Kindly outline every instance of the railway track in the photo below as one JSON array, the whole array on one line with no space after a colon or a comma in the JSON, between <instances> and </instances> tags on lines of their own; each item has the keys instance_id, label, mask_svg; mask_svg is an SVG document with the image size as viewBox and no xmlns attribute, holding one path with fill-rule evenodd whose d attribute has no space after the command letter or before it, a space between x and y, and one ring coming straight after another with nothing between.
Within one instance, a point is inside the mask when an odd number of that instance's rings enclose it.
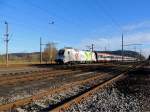
<instances>
[{"instance_id":1,"label":"railway track","mask_svg":"<svg viewBox=\"0 0 150 112\"><path fill-rule=\"evenodd\" d=\"M18 97L18 93L19 94L22 94L20 96L24 96L24 94L31 94L40 90L41 88L43 91L43 88L51 87L51 83L53 87L53 88L58 86L59 86L59 82L60 84L64 84L61 82L65 82L64 79L66 77L71 76L75 74L80 74L89 71L87 67L83 67L81 68L76 70L72 69L63 69L65 70L60 69L48 70L50 69L36 71L32 72L31 71L26 74L21 72L17 72L12 74L13 73L4 74L1 76L0 77L0 105L2 102L12 102L8 100L8 98L13 100L12 97ZM69 79L67 80L71 80L71 81L73 80ZM53 79L55 80L52 80ZM57 83L57 86L56 85ZM6 101L5 100L6 98Z\"/></svg>"},{"instance_id":2,"label":"railway track","mask_svg":"<svg viewBox=\"0 0 150 112\"><path fill-rule=\"evenodd\" d=\"M56 95L58 93L62 93L62 91L65 92L63 91L68 91L68 88L75 87L75 86L91 82L93 80L93 81L100 77L101 76L99 76L95 77L93 78L93 77L89 79L83 81L79 81L72 83L67 84L59 88L53 89L49 89L45 91L47 92L43 92L39 94L35 95L32 96L24 99L19 100L15 102L0 106L0 110L3 110L11 108L9 107L14 108L15 106L18 107L16 106L21 106L27 104L28 104L41 98L46 96L51 95L49 96Z\"/></svg>"},{"instance_id":3,"label":"railway track","mask_svg":"<svg viewBox=\"0 0 150 112\"><path fill-rule=\"evenodd\" d=\"M60 110L63 108L61 107L68 108L70 104L71 103L67 103L77 98L78 100L75 100L75 102L79 101L80 97L85 94L89 93L94 90L101 85L103 85L103 86L108 84L108 82L110 83L123 77L123 75L111 75L108 73L97 73L95 72L96 75L93 76L83 80L79 80L72 82L67 83L62 86L58 88L54 88L48 89L43 92L33 95L29 97L18 100L15 101L7 104L1 105L0 106L0 111L5 110L11 111L12 110L25 111L29 110L30 111L46 111L54 109L54 111L56 110ZM127 71L122 74L124 74L127 72L128 72L128 70L124 70ZM85 75L83 74L79 74L81 75L80 77ZM86 67L85 71L87 69ZM78 72L80 73L80 71L78 71ZM76 72L77 72L77 71L73 71ZM108 81L111 80L113 81ZM53 76L55 76L54 74ZM130 68L131 70L131 67Z\"/></svg>"},{"instance_id":4,"label":"railway track","mask_svg":"<svg viewBox=\"0 0 150 112\"><path fill-rule=\"evenodd\" d=\"M98 91L102 90L109 87L110 85L111 87L114 83L127 77L127 74L132 71L136 70L140 68L146 64L148 63L143 63L145 64L135 65L137 66L132 66L132 68L130 68L125 71L119 75L116 76L107 80L106 80L102 83L100 83L96 85L91 88L88 88L90 89L83 92L78 94L79 95L74 96L71 98L65 101L61 104L52 109L49 109L50 112L61 112L69 110L70 107L74 104L81 104L82 101L88 98L94 94Z\"/></svg>"},{"instance_id":5,"label":"railway track","mask_svg":"<svg viewBox=\"0 0 150 112\"><path fill-rule=\"evenodd\" d=\"M50 79L55 76L62 75L62 71L60 70L56 71L43 71L39 73L33 73L29 75L24 74L26 75L11 76L7 77L9 76L5 77L0 77L0 86L6 84L11 84L22 83L28 81L39 80L47 78L47 79L50 78ZM64 70L63 73L64 74L77 73L81 72L81 70L75 71Z\"/></svg>"},{"instance_id":6,"label":"railway track","mask_svg":"<svg viewBox=\"0 0 150 112\"><path fill-rule=\"evenodd\" d=\"M9 103L13 101L15 101L15 99L19 99L20 96L20 98L29 96L37 93L37 92L49 87L54 88L60 85L56 83L64 84L62 83L65 81L59 82L61 81L60 78L69 77L66 75L72 75L77 74L84 73L83 71L79 70L74 71L70 70L65 70L61 71L57 70L58 71L48 71L45 73L40 73L28 75L23 76L13 77L13 79L8 78L8 80L4 80L0 82L1 87L0 88L0 104L5 104ZM54 84L51 83L53 82Z\"/></svg>"},{"instance_id":7,"label":"railway track","mask_svg":"<svg viewBox=\"0 0 150 112\"><path fill-rule=\"evenodd\" d=\"M89 65L88 67L87 65L85 66L85 65L81 67L83 68L79 68L82 66L76 67L78 66L72 66L68 69L63 69L63 70L61 69L65 67L63 65L62 68L52 70L47 70L49 69L45 70L30 71L26 72L17 72L5 74L1 74L0 77L0 86L5 85L16 85L17 83L21 84L19 83L23 83L36 80L40 80L48 78L50 79L54 77L55 76L61 75L64 74L76 73L80 73L82 71L89 71ZM91 68L90 68L91 71L93 69ZM73 68L74 67L76 68ZM95 71L95 68L94 69Z\"/></svg>"},{"instance_id":8,"label":"railway track","mask_svg":"<svg viewBox=\"0 0 150 112\"><path fill-rule=\"evenodd\" d=\"M100 84L104 83L104 82L109 80L112 78L118 76L116 75L110 75L113 72L111 71L116 72L113 68L110 72L110 74L109 73L89 72L91 71L95 71L100 68L98 67L93 67L90 65L88 66L84 65L81 69L81 66L73 68L72 67L63 69L64 68L53 70L44 70L40 71L28 72L27 74L23 73L24 74L19 73L11 74L7 74L6 77L1 77L0 80L0 85L16 86L17 85L32 82L37 81L35 82L46 81L50 81L53 77L55 81L57 78L62 80L58 80L58 83L60 83L60 85L53 87L49 89L43 89L45 90L21 99L15 100L12 102L8 102L4 104L0 105L0 111L4 111L3 110L7 111L16 110L16 109L22 111L31 110L29 109L36 111L51 110L62 105L67 102L71 99L81 95L88 91L89 91L94 88ZM73 77L73 79L71 78L67 79L64 77L68 77L68 76ZM116 70L117 71L116 73L120 74L121 73ZM76 76L77 78L78 79L74 80ZM65 81L62 84L61 81ZM110 65L106 65L105 67L109 66ZM30 108L34 107L33 108L33 109ZM131 68L134 66L130 67Z\"/></svg>"}]
</instances>

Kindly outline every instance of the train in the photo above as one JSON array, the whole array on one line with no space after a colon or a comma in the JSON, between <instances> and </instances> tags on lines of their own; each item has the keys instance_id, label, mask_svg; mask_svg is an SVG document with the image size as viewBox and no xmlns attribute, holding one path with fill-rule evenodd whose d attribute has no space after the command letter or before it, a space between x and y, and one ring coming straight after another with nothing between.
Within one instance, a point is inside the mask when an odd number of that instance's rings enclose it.
<instances>
[{"instance_id":1,"label":"train","mask_svg":"<svg viewBox=\"0 0 150 112\"><path fill-rule=\"evenodd\" d=\"M117 55L108 53L104 53L96 51L92 52L93 51L88 51L80 50L72 48L62 48L64 49L60 49L57 54L56 59L55 58L56 63L61 64L67 64L72 63L70 64L77 63L90 63L103 62L107 62L122 61L122 57L121 55ZM131 61L129 62L137 60L136 58L127 56L124 56L123 59L125 61Z\"/></svg>"}]
</instances>

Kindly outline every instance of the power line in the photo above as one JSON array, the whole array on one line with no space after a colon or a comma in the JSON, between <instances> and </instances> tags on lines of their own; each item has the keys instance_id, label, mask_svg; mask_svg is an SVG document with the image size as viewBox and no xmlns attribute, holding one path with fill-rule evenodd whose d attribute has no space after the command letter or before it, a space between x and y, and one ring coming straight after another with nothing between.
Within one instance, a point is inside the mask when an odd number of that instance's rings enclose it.
<instances>
[{"instance_id":1,"label":"power line","mask_svg":"<svg viewBox=\"0 0 150 112\"><path fill-rule=\"evenodd\" d=\"M90 49L93 53L94 49L94 46L96 46L92 43L93 44L89 45L86 46L87 50L89 50L90 52Z\"/></svg>"},{"instance_id":2,"label":"power line","mask_svg":"<svg viewBox=\"0 0 150 112\"><path fill-rule=\"evenodd\" d=\"M29 24L22 23L24 22L20 22L16 21L18 22L9 21L9 24L13 24L13 27L15 27L15 25L20 26L27 26ZM39 31L41 31L41 30L38 25L32 24L30 23L29 25L32 25L29 27L33 29L31 30L35 30L35 29ZM16 19L14 18L13 18L10 16L9 15L9 19L14 20ZM6 22L4 20L0 19L0 22L2 23ZM25 30L29 30L27 29L22 29Z\"/></svg>"},{"instance_id":3,"label":"power line","mask_svg":"<svg viewBox=\"0 0 150 112\"><path fill-rule=\"evenodd\" d=\"M20 22L16 21L18 22L13 22L9 21L9 24L14 24L23 26L21 25L26 26L30 25L30 29L32 26L32 30L34 29L38 29L36 30L41 31L41 28L39 27L42 27L36 24L31 23L29 24L25 24L24 22ZM17 9L19 8L13 5L8 2L6 2L5 5L5 7L7 7L12 10L13 9L19 10ZM5 16L6 15L2 13L0 14L4 16L4 21L5 19L16 20L16 18L14 18L14 17L9 15ZM30 11L21 10L22 13L29 15L31 15L29 12ZM45 16L40 16L37 18L43 17ZM49 23L49 21L46 22ZM2 21L4 22L3 19ZM34 15L32 15L32 16L33 16ZM15 17L16 17L16 16L15 15Z\"/></svg>"},{"instance_id":4,"label":"power line","mask_svg":"<svg viewBox=\"0 0 150 112\"><path fill-rule=\"evenodd\" d=\"M33 7L34 7L40 10L46 14L47 14L52 20L54 16L56 20L56 16L57 18L58 19L65 22L70 22L70 23L75 25L78 26L81 24L75 24L74 22L69 19L68 18L70 17L65 18L61 16L61 17L57 14L51 11L50 13L46 8L44 8L42 7L28 0L29 1L25 0L24 0L25 2L26 3ZM51 13L51 17L50 15Z\"/></svg>"},{"instance_id":5,"label":"power line","mask_svg":"<svg viewBox=\"0 0 150 112\"><path fill-rule=\"evenodd\" d=\"M17 20L17 22L11 21L9 21L9 24L13 24L13 27L17 26L21 26L19 27L22 28L22 26L26 26L27 27L32 28L32 31L36 31L37 33L37 31L42 33L41 30L40 26L36 24L33 24L29 23L31 24L26 24L22 22L18 22ZM9 19L14 20L16 18L13 18L10 16L9 15ZM20 30L29 31L27 30L31 31L28 29L22 29ZM2 23L6 21L0 20L1 24ZM49 24L51 24L50 22ZM54 25L54 22L53 23ZM28 26L29 25L31 26Z\"/></svg>"},{"instance_id":6,"label":"power line","mask_svg":"<svg viewBox=\"0 0 150 112\"><path fill-rule=\"evenodd\" d=\"M103 10L106 16L108 16L109 19L110 17L110 19L114 25L115 25L119 32L120 31L122 34L121 40L122 46L121 44L122 48L122 54L121 52L122 56L122 63L124 59L124 36L123 31L120 25L114 18L107 10L103 5L105 5L103 1L104 0L101 0L101 4L104 4L102 5L101 6L101 7ZM100 4L99 1L100 0L98 0L98 4Z\"/></svg>"},{"instance_id":7,"label":"power line","mask_svg":"<svg viewBox=\"0 0 150 112\"><path fill-rule=\"evenodd\" d=\"M123 32L123 31L120 25L109 12L104 6L105 5L103 1L104 0L101 0L101 5L102 3L101 7L106 16L111 20L113 24L117 27L119 31ZM98 2L98 4L100 4L99 0L97 0ZM107 7L108 7L108 6L107 5Z\"/></svg>"},{"instance_id":8,"label":"power line","mask_svg":"<svg viewBox=\"0 0 150 112\"><path fill-rule=\"evenodd\" d=\"M120 33L123 34L123 31L120 25L115 19L109 12L106 8L106 7L102 0L97 0L97 4L96 4L98 8L101 8L101 10L108 19L109 17L109 19L111 22L112 27L114 27L115 26ZM101 2L100 3L100 1L101 1ZM122 37L121 36L121 38L122 38ZM122 39L121 40L122 42Z\"/></svg>"},{"instance_id":9,"label":"power line","mask_svg":"<svg viewBox=\"0 0 150 112\"><path fill-rule=\"evenodd\" d=\"M5 2L5 7L8 7L6 8L13 10L11 9L16 9L18 12L18 7L14 5L12 5L12 3L7 2L6 4ZM20 10L21 13L26 14L32 16L34 15L29 12L31 11L24 10ZM43 18L45 16L38 16L38 18ZM24 8L27 9L29 8Z\"/></svg>"}]
</instances>

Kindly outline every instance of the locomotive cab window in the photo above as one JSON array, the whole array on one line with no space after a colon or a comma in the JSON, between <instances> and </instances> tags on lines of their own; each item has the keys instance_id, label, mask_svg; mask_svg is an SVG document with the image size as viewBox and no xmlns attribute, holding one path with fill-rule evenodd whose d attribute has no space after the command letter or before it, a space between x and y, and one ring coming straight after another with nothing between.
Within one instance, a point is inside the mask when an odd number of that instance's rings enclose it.
<instances>
[{"instance_id":1,"label":"locomotive cab window","mask_svg":"<svg viewBox=\"0 0 150 112\"><path fill-rule=\"evenodd\" d=\"M64 55L64 50L60 50L58 54L60 55Z\"/></svg>"}]
</instances>

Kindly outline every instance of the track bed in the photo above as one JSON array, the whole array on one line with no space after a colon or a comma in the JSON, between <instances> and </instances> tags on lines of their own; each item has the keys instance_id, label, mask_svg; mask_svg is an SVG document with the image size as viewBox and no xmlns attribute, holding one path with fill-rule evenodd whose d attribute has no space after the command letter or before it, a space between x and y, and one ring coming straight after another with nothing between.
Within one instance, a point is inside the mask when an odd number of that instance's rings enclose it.
<instances>
[{"instance_id":1,"label":"track bed","mask_svg":"<svg viewBox=\"0 0 150 112\"><path fill-rule=\"evenodd\" d=\"M93 94L89 97L77 103L75 102L68 108L63 111L68 112L81 111L98 112L109 112L107 111L114 112L120 112L118 111L125 112L131 112L129 111L136 112L149 112L150 110L150 103L149 105L150 99L150 66L148 65L136 70L128 73L126 78L123 79L118 81L113 85L103 90L98 90Z\"/></svg>"},{"instance_id":2,"label":"track bed","mask_svg":"<svg viewBox=\"0 0 150 112\"><path fill-rule=\"evenodd\" d=\"M103 65L105 66L99 65L80 65L76 67L68 67L58 68L36 72L30 74L30 73L22 75L18 74L12 75L8 74L8 77L5 79L7 83L3 84L3 82L0 87L1 101L1 105L12 103L20 99L22 99L34 96L39 95L37 94L43 93L49 91L50 88L52 92L53 91L62 87L62 88L66 86L67 85L69 85L73 87L77 86L75 91L78 91L79 88L85 84L88 84L90 81L91 80L95 79L103 81L114 76L115 76L120 73L129 66L121 66ZM9 81L9 77L13 78L11 79L13 80ZM89 80L89 82L84 82L87 80ZM29 77L31 78L29 81ZM86 88L87 85L85 85ZM39 104L39 103L40 102L36 103Z\"/></svg>"}]
</instances>

